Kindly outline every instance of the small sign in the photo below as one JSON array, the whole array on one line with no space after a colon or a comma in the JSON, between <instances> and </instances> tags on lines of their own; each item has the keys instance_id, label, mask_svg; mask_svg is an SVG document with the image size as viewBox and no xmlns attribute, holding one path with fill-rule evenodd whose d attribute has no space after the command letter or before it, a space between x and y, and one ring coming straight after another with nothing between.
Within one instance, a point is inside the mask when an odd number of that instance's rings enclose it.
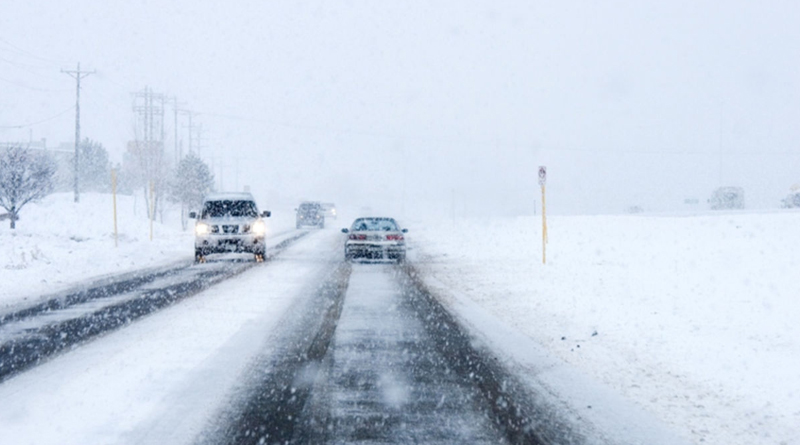
<instances>
[{"instance_id":1,"label":"small sign","mask_svg":"<svg viewBox=\"0 0 800 445\"><path fill-rule=\"evenodd\" d=\"M539 181L540 186L544 186L546 182L546 167L544 166L540 166L539 169L538 173Z\"/></svg>"}]
</instances>

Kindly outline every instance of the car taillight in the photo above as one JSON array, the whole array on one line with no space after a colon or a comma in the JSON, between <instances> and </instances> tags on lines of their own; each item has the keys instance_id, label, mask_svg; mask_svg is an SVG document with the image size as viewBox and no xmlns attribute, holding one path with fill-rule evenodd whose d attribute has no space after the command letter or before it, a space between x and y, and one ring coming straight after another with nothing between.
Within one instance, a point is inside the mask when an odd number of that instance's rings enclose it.
<instances>
[{"instance_id":1,"label":"car taillight","mask_svg":"<svg viewBox=\"0 0 800 445\"><path fill-rule=\"evenodd\" d=\"M402 240L404 239L403 235L387 235L386 238L388 240L392 240L397 241Z\"/></svg>"},{"instance_id":2,"label":"car taillight","mask_svg":"<svg viewBox=\"0 0 800 445\"><path fill-rule=\"evenodd\" d=\"M350 240L365 240L367 239L366 235L360 234L353 234L349 235L349 237Z\"/></svg>"}]
</instances>

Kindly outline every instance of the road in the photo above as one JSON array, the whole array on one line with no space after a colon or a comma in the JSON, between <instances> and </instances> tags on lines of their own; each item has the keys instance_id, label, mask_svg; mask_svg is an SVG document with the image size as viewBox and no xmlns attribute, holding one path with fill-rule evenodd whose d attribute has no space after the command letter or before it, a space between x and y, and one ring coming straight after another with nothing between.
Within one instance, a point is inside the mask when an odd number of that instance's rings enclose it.
<instances>
[{"instance_id":1,"label":"road","mask_svg":"<svg viewBox=\"0 0 800 445\"><path fill-rule=\"evenodd\" d=\"M415 264L343 263L340 234L325 230L287 234L274 242L267 261L260 265L219 260L199 265L178 265L170 269L111 281L49 302L47 306L1 316L0 330L0 401L0 443L142 443L250 444L255 443L582 443L582 438L558 427L558 422L540 415L525 392L488 352L473 346L468 332L415 279Z\"/></svg>"},{"instance_id":2,"label":"road","mask_svg":"<svg viewBox=\"0 0 800 445\"><path fill-rule=\"evenodd\" d=\"M387 443L410 443L424 441L428 443L505 443L505 435L492 424L491 409L471 383L457 372L439 352L417 311L397 281L396 271L387 266L357 264L353 268L342 314L332 342L312 391L309 407L301 418L301 424L317 427L303 431L309 442L346 442L367 441Z\"/></svg>"}]
</instances>

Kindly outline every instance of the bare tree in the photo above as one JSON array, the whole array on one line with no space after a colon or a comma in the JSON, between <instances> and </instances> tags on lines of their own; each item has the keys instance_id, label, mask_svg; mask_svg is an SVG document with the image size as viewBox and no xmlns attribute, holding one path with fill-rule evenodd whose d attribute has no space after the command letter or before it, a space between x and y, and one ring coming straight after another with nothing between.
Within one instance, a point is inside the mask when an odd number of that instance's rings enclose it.
<instances>
[{"instance_id":1,"label":"bare tree","mask_svg":"<svg viewBox=\"0 0 800 445\"><path fill-rule=\"evenodd\" d=\"M135 100L133 109L137 116L134 128L135 140L128 143L128 150L132 164L124 170L131 173L130 177L138 186L143 187L145 201L149 217L154 217L161 209L161 203L166 194L168 175L170 171L164 151L164 104L166 97L162 94L154 92L147 86L143 91L134 93Z\"/></svg>"},{"instance_id":2,"label":"bare tree","mask_svg":"<svg viewBox=\"0 0 800 445\"><path fill-rule=\"evenodd\" d=\"M149 143L137 140L129 142L128 149L130 156L126 156L126 162L123 166L123 171L135 189L141 187L144 193L144 197L147 208L147 216L152 217L159 212L162 199L165 194L169 170L162 144L156 141ZM151 185L153 194L154 202L151 203ZM154 215L150 214L152 208Z\"/></svg>"},{"instance_id":3,"label":"bare tree","mask_svg":"<svg viewBox=\"0 0 800 445\"><path fill-rule=\"evenodd\" d=\"M35 153L26 148L18 146L11 146L0 153L0 206L8 211L11 229L15 229L16 222L19 218L19 213L26 204L39 200L48 195L53 189L53 180L56 170L55 163L45 154Z\"/></svg>"}]
</instances>

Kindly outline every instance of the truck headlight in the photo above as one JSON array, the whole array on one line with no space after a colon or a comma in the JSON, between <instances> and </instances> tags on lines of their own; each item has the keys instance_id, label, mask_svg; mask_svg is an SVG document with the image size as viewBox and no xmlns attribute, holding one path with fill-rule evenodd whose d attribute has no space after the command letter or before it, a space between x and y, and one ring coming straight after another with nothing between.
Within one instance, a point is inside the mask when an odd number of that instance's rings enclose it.
<instances>
[{"instance_id":1,"label":"truck headlight","mask_svg":"<svg viewBox=\"0 0 800 445\"><path fill-rule=\"evenodd\" d=\"M195 231L196 235L201 236L206 235L210 233L210 227L208 224L202 223L197 223L195 226Z\"/></svg>"},{"instance_id":2,"label":"truck headlight","mask_svg":"<svg viewBox=\"0 0 800 445\"><path fill-rule=\"evenodd\" d=\"M264 221L260 220L259 220L254 223L253 224L251 228L252 233L257 236L263 236L266 232L266 225Z\"/></svg>"}]
</instances>

